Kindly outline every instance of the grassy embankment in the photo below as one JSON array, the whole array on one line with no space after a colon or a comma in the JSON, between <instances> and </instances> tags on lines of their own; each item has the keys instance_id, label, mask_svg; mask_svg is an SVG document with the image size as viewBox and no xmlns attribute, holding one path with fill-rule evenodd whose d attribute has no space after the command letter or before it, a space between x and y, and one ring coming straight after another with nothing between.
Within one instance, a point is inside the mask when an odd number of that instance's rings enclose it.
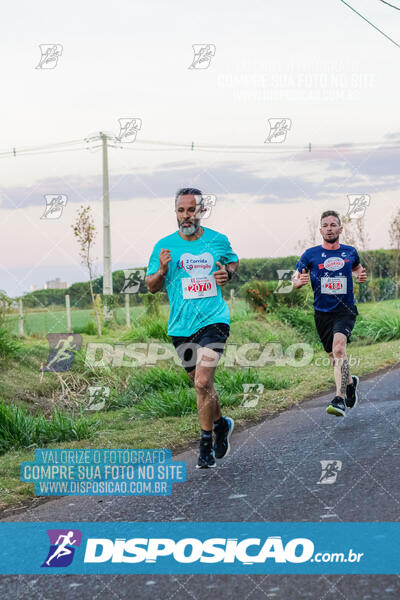
<instances>
[{"instance_id":1,"label":"grassy embankment","mask_svg":"<svg viewBox=\"0 0 400 600\"><path fill-rule=\"evenodd\" d=\"M0 384L0 399L4 401L0 408L0 508L16 505L33 497L33 485L19 482L19 465L22 460L32 460L34 448L47 445L51 447L122 448L168 447L175 450L195 441L199 435L193 387L182 369L172 361L159 362L155 367L126 367L87 368L83 359L87 342L100 341L93 335L82 334L83 344L69 373L40 373L40 365L46 361L48 346L45 337L27 337L15 351L0 346L2 376ZM326 356L317 340L312 312L281 307L274 314L256 314L249 310L244 302L237 300L232 317L230 344L260 343L262 347L271 342L280 342L284 355L290 344L309 343L314 353L311 363L304 367L268 363L265 367L218 367L216 385L224 411L233 416L239 426L245 425L289 407L311 395L315 395L331 387L334 382L330 366L317 366ZM398 363L400 354L400 301L359 304L359 315L348 354L358 363L353 372L362 375ZM166 333L166 313L159 319L148 319L135 313L132 329L117 327L106 332L100 342L110 344L168 340ZM110 386L110 395L103 410L92 414L84 410L87 405L89 385ZM263 383L264 392L255 408L243 407L243 383ZM46 322L46 331L63 331L57 316L48 314L46 319L55 318L54 324ZM86 326L88 315L82 318L81 328ZM250 351L247 356L254 359L258 354ZM37 325L36 336L43 330Z\"/></svg>"}]
</instances>

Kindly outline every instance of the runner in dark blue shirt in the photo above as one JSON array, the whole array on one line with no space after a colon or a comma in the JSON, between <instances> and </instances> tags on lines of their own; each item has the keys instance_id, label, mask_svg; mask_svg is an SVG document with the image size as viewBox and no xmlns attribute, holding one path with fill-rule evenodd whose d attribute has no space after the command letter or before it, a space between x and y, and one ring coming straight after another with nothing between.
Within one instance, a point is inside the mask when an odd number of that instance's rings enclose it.
<instances>
[{"instance_id":1,"label":"runner in dark blue shirt","mask_svg":"<svg viewBox=\"0 0 400 600\"><path fill-rule=\"evenodd\" d=\"M322 214L320 232L323 238L323 244L307 249L300 257L293 280L294 287L299 288L311 281L314 294L315 321L318 333L325 350L329 355L334 371L336 386L336 395L328 407L326 412L339 416L344 416L346 407L353 408L357 401L357 389L359 378L351 375L346 352L346 345L349 340L358 312L354 302L352 277L354 273L359 283L365 282L367 277L365 269L361 265L357 250L351 246L340 244L339 237L342 232L340 217L335 211L327 211Z\"/></svg>"}]
</instances>

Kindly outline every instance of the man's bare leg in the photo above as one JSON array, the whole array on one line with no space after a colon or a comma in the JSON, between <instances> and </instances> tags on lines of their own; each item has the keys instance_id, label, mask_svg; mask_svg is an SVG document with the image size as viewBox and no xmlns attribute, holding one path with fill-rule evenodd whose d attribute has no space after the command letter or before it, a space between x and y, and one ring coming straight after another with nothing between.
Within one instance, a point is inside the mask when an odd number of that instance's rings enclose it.
<instances>
[{"instance_id":1,"label":"man's bare leg","mask_svg":"<svg viewBox=\"0 0 400 600\"><path fill-rule=\"evenodd\" d=\"M198 349L196 368L187 374L194 383L197 396L197 405L199 420L202 432L200 447L200 456L197 468L202 468L206 466L215 466L215 458L221 459L228 455L230 450L230 439L234 426L234 422L232 418L222 416L217 392L214 385L214 376L220 356L216 351L206 347ZM214 427L215 441L214 446L212 442L213 427ZM211 451L212 458L208 457Z\"/></svg>"},{"instance_id":2,"label":"man's bare leg","mask_svg":"<svg viewBox=\"0 0 400 600\"><path fill-rule=\"evenodd\" d=\"M346 351L347 341L347 336L339 332L334 334L332 349L332 354L334 362L334 374L336 386L336 396L339 396L345 400L347 385L352 383L353 381L350 374L350 366L348 360Z\"/></svg>"},{"instance_id":3,"label":"man's bare leg","mask_svg":"<svg viewBox=\"0 0 400 600\"><path fill-rule=\"evenodd\" d=\"M350 367L346 352L347 338L343 333L338 332L334 334L332 347L332 351L329 355L333 364L336 387L336 395L327 408L327 413L340 417L345 415L346 406L352 407L356 404L352 401L351 396L356 396L356 389L353 384L350 389L348 385L354 383L350 373ZM347 393L349 393L349 403L347 400ZM354 378L358 382L358 378ZM351 395L349 390L352 390Z\"/></svg>"},{"instance_id":4,"label":"man's bare leg","mask_svg":"<svg viewBox=\"0 0 400 600\"><path fill-rule=\"evenodd\" d=\"M216 400L216 404L215 407L213 420L216 421L222 416L219 404L219 401L218 394L214 386L214 382L212 382L213 386L213 395ZM189 372L188 371L188 376L194 384L195 380L196 372L196 368Z\"/></svg>"},{"instance_id":5,"label":"man's bare leg","mask_svg":"<svg viewBox=\"0 0 400 600\"><path fill-rule=\"evenodd\" d=\"M197 363L193 378L197 396L197 407L200 425L203 431L211 431L214 423L221 417L221 412L218 399L218 395L214 386L214 377L220 355L209 347L199 348L197 355Z\"/></svg>"}]
</instances>

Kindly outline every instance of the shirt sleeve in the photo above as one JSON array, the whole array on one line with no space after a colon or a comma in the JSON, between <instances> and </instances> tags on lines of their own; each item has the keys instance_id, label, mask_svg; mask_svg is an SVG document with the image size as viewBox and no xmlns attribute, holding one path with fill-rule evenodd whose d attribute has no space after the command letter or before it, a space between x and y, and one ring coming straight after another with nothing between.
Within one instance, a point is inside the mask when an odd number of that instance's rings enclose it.
<instances>
[{"instance_id":1,"label":"shirt sleeve","mask_svg":"<svg viewBox=\"0 0 400 600\"><path fill-rule=\"evenodd\" d=\"M240 259L239 258L237 254L233 252L231 245L227 236L223 235L223 256L221 256L221 262L224 264L232 263L236 262Z\"/></svg>"},{"instance_id":2,"label":"shirt sleeve","mask_svg":"<svg viewBox=\"0 0 400 600\"><path fill-rule=\"evenodd\" d=\"M153 249L152 253L150 257L146 273L146 276L152 275L152 274L156 273L160 266L159 257L160 249L158 244L156 244Z\"/></svg>"},{"instance_id":3,"label":"shirt sleeve","mask_svg":"<svg viewBox=\"0 0 400 600\"><path fill-rule=\"evenodd\" d=\"M354 247L354 260L352 265L352 269L357 268L360 264L360 259L357 251Z\"/></svg>"},{"instance_id":4,"label":"shirt sleeve","mask_svg":"<svg viewBox=\"0 0 400 600\"><path fill-rule=\"evenodd\" d=\"M311 265L309 257L307 250L301 255L301 256L296 266L296 268L299 273L302 273L302 269L307 269L305 270L309 271L311 267Z\"/></svg>"}]
</instances>

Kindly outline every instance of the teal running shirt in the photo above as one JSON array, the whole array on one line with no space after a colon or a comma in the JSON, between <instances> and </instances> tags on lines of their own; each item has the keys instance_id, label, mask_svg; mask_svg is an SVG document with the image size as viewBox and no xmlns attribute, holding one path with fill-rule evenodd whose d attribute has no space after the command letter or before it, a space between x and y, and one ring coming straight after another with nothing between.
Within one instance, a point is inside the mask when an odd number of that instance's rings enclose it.
<instances>
[{"instance_id":1,"label":"teal running shirt","mask_svg":"<svg viewBox=\"0 0 400 600\"><path fill-rule=\"evenodd\" d=\"M170 303L170 313L168 325L168 334L172 336L183 336L188 337L206 325L218 323L230 324L229 309L222 296L221 287L217 285L213 273L218 270L217 261L226 264L238 261L238 256L233 252L228 237L209 228L203 227L204 232L198 239L191 241L186 241L176 232L159 240L154 247L149 261L146 276L153 274L160 268L159 255L162 248L170 250L171 256L165 281L165 285Z\"/></svg>"}]
</instances>

